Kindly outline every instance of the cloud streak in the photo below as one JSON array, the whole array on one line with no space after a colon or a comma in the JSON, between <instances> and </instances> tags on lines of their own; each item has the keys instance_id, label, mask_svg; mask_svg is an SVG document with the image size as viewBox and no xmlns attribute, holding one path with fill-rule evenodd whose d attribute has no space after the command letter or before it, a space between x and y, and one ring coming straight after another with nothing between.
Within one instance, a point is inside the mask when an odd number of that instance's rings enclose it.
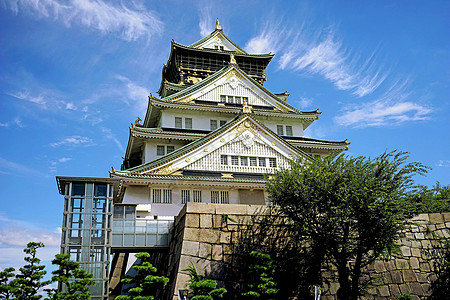
<instances>
[{"instance_id":1,"label":"cloud streak","mask_svg":"<svg viewBox=\"0 0 450 300\"><path fill-rule=\"evenodd\" d=\"M335 123L342 126L367 127L372 126L382 126L392 124L398 124L410 121L421 121L429 119L429 114L433 111L429 107L407 100L410 95L408 87L408 79L401 82L397 82L382 95L378 98L372 101L367 102L360 105L350 105L344 108L344 113L334 118Z\"/></svg>"},{"instance_id":2,"label":"cloud streak","mask_svg":"<svg viewBox=\"0 0 450 300\"><path fill-rule=\"evenodd\" d=\"M27 12L42 18L51 18L61 21L68 27L74 24L78 24L90 28L97 30L103 34L108 34L112 33L127 41L135 41L144 37L148 39L153 35L162 33L164 25L155 12L146 9L142 6L138 6L133 2L128 6L122 3L121 5L114 5L101 0L94 1L86 0L69 0L65 1L49 0L20 0L6 2L7 7L16 14L22 11Z\"/></svg>"},{"instance_id":3,"label":"cloud streak","mask_svg":"<svg viewBox=\"0 0 450 300\"><path fill-rule=\"evenodd\" d=\"M50 144L51 147L70 146L90 146L94 145L93 141L90 138L82 136L71 136L64 138L62 140Z\"/></svg>"},{"instance_id":4,"label":"cloud streak","mask_svg":"<svg viewBox=\"0 0 450 300\"><path fill-rule=\"evenodd\" d=\"M332 83L336 89L349 92L350 99L358 98L361 103L350 105L346 104L343 109L343 114L334 118L335 123L342 126L352 126L356 127L379 126L415 121L427 120L432 109L408 99L412 92L410 88L410 79L396 80L390 68L379 62L377 49L373 51L368 55L363 55L346 46L343 40L339 38L333 26L325 28L312 30L304 23L297 26L288 26L283 19L276 22L266 21L259 32L247 42L245 49L250 53L262 53L275 52L278 65L281 70L289 70L309 75L322 77ZM302 106L310 105L309 101L302 100L298 103Z\"/></svg>"}]
</instances>

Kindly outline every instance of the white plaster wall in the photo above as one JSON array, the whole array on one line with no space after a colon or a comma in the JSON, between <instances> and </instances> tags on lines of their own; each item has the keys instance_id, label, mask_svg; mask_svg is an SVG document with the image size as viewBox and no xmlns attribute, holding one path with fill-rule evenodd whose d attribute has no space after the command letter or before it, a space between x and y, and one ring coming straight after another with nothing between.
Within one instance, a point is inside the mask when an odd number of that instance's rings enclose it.
<instances>
[{"instance_id":1,"label":"white plaster wall","mask_svg":"<svg viewBox=\"0 0 450 300\"><path fill-rule=\"evenodd\" d=\"M202 203L211 203L211 191L229 191L229 204L239 204L239 190L223 187L202 187L182 186L155 185L153 186L129 186L126 190L122 204L151 204L151 210L149 215L154 216L177 216L185 204L181 204L181 190L202 190ZM163 189L172 189L172 204L160 203L152 203L152 188Z\"/></svg>"},{"instance_id":2,"label":"white plaster wall","mask_svg":"<svg viewBox=\"0 0 450 300\"><path fill-rule=\"evenodd\" d=\"M277 125L283 125L284 129L284 134L286 134L286 131L285 126L287 125L292 126L293 136L297 136L300 137L304 136L303 124L302 124L300 120L285 118L267 118L263 120L260 120L263 124L275 133L277 133Z\"/></svg>"},{"instance_id":3,"label":"white plaster wall","mask_svg":"<svg viewBox=\"0 0 450 300\"><path fill-rule=\"evenodd\" d=\"M223 120L228 121L235 117L233 115L229 115L218 113L210 113L206 112L196 113L191 113L187 111L181 110L175 110L171 111L165 111L161 118L161 127L175 128L175 117L183 117L183 129L184 127L184 118L192 118L192 129L199 130L210 130L210 119L217 120Z\"/></svg>"},{"instance_id":4,"label":"white plaster wall","mask_svg":"<svg viewBox=\"0 0 450 300\"><path fill-rule=\"evenodd\" d=\"M174 140L164 139L149 139L145 144L144 154L143 161L145 163L152 161L162 156L157 156L157 145L163 145L165 146L170 145L175 147L175 150L185 145L187 143L186 142Z\"/></svg>"}]
</instances>

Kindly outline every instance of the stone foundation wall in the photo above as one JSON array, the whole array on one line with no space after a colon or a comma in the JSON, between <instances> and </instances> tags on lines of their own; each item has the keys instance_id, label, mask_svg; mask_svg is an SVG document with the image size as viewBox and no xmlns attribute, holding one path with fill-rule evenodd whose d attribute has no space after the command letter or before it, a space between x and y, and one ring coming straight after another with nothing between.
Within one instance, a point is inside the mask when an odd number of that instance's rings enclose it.
<instances>
[{"instance_id":1,"label":"stone foundation wall","mask_svg":"<svg viewBox=\"0 0 450 300\"><path fill-rule=\"evenodd\" d=\"M165 299L178 299L178 289L188 289L189 276L184 270L193 265L197 268L198 273L218 281L219 286L232 287L239 285L238 279L243 257L234 252L244 237L244 232L252 228L255 221L255 215L266 215L270 213L270 208L266 206L252 205L238 205L195 203L188 203L183 209L176 220L166 266L165 272L171 279L169 286L166 290ZM375 279L376 285L368 290L368 295L365 299L393 299L402 294L412 294L414 299L422 299L429 295L429 287L434 275L430 272L433 268L432 245L439 242L438 237L449 238L450 220L450 213L443 214L428 214L420 215L410 220L404 236L401 240L401 253L396 254L388 261L379 260L369 267L369 275L371 279ZM330 283L324 287L324 300L337 298L335 295L339 285L333 277L333 270L327 272ZM230 294L226 299L232 299Z\"/></svg>"}]
</instances>

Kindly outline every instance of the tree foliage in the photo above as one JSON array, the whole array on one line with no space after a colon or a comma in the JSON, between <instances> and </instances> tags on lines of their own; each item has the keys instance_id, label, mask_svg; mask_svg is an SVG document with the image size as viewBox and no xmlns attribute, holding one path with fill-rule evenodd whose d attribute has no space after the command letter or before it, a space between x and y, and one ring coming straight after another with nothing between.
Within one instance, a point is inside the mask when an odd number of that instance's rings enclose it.
<instances>
[{"instance_id":1,"label":"tree foliage","mask_svg":"<svg viewBox=\"0 0 450 300\"><path fill-rule=\"evenodd\" d=\"M8 299L12 298L17 289L15 277L14 273L15 269L11 267L12 268L7 268L0 272L0 298Z\"/></svg>"},{"instance_id":2,"label":"tree foliage","mask_svg":"<svg viewBox=\"0 0 450 300\"><path fill-rule=\"evenodd\" d=\"M157 272L157 270L150 262L150 254L146 252L139 252L135 256L140 262L131 267L138 273L133 277L127 276L120 281L124 284L130 284L135 286L128 289L127 292L130 295L123 295L116 297L116 300L153 300L157 290L163 287L168 283L169 279L163 276L157 276L153 274Z\"/></svg>"},{"instance_id":3,"label":"tree foliage","mask_svg":"<svg viewBox=\"0 0 450 300\"><path fill-rule=\"evenodd\" d=\"M310 242L312 251L322 256L322 262L328 261L336 266L340 285L338 292L338 299L356 299L361 292L361 272L363 268L384 253L393 249L402 223L406 215L401 207L407 192L412 186L413 175L426 173L427 168L419 163L407 163L408 154L395 151L390 153L385 153L373 159L362 157L353 158L342 155L309 161L297 160L291 163L290 169L282 169L266 182L270 200L277 205L283 214L292 220L296 232Z\"/></svg>"},{"instance_id":4,"label":"tree foliage","mask_svg":"<svg viewBox=\"0 0 450 300\"><path fill-rule=\"evenodd\" d=\"M405 208L410 212L411 216L423 213L439 213L450 212L450 185L443 186L438 182L431 188L421 185L419 186L410 193L405 204Z\"/></svg>"},{"instance_id":5,"label":"tree foliage","mask_svg":"<svg viewBox=\"0 0 450 300\"><path fill-rule=\"evenodd\" d=\"M14 294L15 298L31 300L38 299L42 298L42 295L37 294L39 289L44 286L50 283L52 281L41 281L46 273L44 265L40 265L40 259L36 257L37 249L45 246L42 242L29 242L26 247L23 251L28 255L23 259L29 264L27 264L19 269L19 274L16 275L16 279L14 281L14 285L18 288L14 289Z\"/></svg>"},{"instance_id":6,"label":"tree foliage","mask_svg":"<svg viewBox=\"0 0 450 300\"><path fill-rule=\"evenodd\" d=\"M191 300L213 300L221 298L228 292L225 288L217 288L217 282L214 280L208 279L198 273L194 265L193 265L188 268L182 271L187 271L190 277L190 281L189 288L191 289L193 297L192 296Z\"/></svg>"},{"instance_id":7,"label":"tree foliage","mask_svg":"<svg viewBox=\"0 0 450 300\"><path fill-rule=\"evenodd\" d=\"M93 276L85 271L80 269L80 264L74 261L70 260L70 254L57 254L51 263L60 267L51 273L54 275L51 280L58 282L62 286L63 290L52 295L52 299L67 299L71 300L82 299L89 299L90 297L89 285L94 285Z\"/></svg>"},{"instance_id":8,"label":"tree foliage","mask_svg":"<svg viewBox=\"0 0 450 300\"><path fill-rule=\"evenodd\" d=\"M275 271L275 266L274 262L271 258L270 255L256 251L252 251L250 254L251 264L249 265L246 282L245 283L245 291L241 295L249 299L274 299L278 292L277 285L273 278Z\"/></svg>"}]
</instances>

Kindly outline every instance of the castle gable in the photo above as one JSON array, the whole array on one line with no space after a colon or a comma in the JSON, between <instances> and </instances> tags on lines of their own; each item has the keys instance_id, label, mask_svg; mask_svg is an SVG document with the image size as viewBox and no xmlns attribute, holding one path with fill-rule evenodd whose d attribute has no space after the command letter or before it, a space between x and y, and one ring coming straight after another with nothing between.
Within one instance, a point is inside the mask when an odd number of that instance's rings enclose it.
<instances>
[{"instance_id":1,"label":"castle gable","mask_svg":"<svg viewBox=\"0 0 450 300\"><path fill-rule=\"evenodd\" d=\"M198 83L180 92L165 98L162 100L185 103L193 103L197 100L208 102L214 102L220 105L230 104L235 105L241 105L246 101L248 105L274 110L286 112L298 112L298 111L280 99L244 73L235 63L230 63L230 65L222 70Z\"/></svg>"},{"instance_id":2,"label":"castle gable","mask_svg":"<svg viewBox=\"0 0 450 300\"><path fill-rule=\"evenodd\" d=\"M226 173L246 173L259 174L272 173L280 167L288 167L289 160L295 157L301 157L308 158L303 152L299 151L248 115L241 115L215 131L200 139L163 157L159 160L125 171L125 172L133 175L138 174L182 175L182 171L212 171Z\"/></svg>"}]
</instances>

